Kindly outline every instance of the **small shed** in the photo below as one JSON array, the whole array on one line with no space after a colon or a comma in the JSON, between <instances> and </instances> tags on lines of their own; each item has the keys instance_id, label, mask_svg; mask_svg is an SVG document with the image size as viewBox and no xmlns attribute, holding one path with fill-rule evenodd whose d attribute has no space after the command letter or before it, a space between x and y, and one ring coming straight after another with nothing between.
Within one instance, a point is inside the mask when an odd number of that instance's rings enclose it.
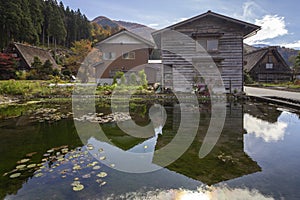
<instances>
[{"instance_id":1,"label":"small shed","mask_svg":"<svg viewBox=\"0 0 300 200\"><path fill-rule=\"evenodd\" d=\"M15 42L13 43L11 43L6 50L6 53L10 53L11 54L15 57L20 59L19 69L22 70L29 70L32 68L32 64L34 61L34 57L38 57L41 61L43 63L44 63L48 60L52 63L52 67L55 68L59 68L54 59L51 55L50 52L44 49L37 47L19 43Z\"/></svg>"},{"instance_id":2,"label":"small shed","mask_svg":"<svg viewBox=\"0 0 300 200\"><path fill-rule=\"evenodd\" d=\"M293 74L291 68L287 64L279 52L278 53L277 47L272 46L270 47L262 48L249 53L245 54L244 61L244 72L249 73L253 80L260 82L280 82L291 81Z\"/></svg>"}]
</instances>

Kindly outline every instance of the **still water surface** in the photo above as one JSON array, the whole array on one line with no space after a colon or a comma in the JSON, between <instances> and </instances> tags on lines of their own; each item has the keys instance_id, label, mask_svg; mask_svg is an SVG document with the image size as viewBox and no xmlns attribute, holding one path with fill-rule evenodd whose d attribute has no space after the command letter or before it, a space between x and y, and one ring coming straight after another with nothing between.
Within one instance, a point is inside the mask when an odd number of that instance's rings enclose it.
<instances>
[{"instance_id":1,"label":"still water surface","mask_svg":"<svg viewBox=\"0 0 300 200\"><path fill-rule=\"evenodd\" d=\"M246 104L232 103L227 103L227 116L222 134L212 152L203 159L199 159L198 154L210 121L209 105L203 104L200 108L201 118L197 135L187 151L173 163L154 172L137 174L127 173L116 170L118 163L112 158L125 152L141 153L152 152L165 146L175 137L180 121L180 105L169 105L165 107L167 117L163 127L156 127L156 134L149 138L135 138L122 132L115 123L109 123L101 126L107 137L114 145L110 145L87 133L85 142L78 135L72 119L65 119L52 123L34 121L32 116L34 111L42 107L50 107L42 104L30 108L33 112L29 114L23 111L19 112L20 107L1 108L0 133L0 199L146 199L282 199L300 199L300 121L298 113L271 105L252 102ZM140 125L149 123L147 108L138 108L136 113L132 112L132 116ZM99 107L98 112L108 113L109 109ZM7 119L7 114L16 112L16 117ZM19 173L19 177L13 178L9 176ZM71 112L68 106L62 108ZM83 126L91 122L81 122ZM146 111L141 115L141 109ZM52 109L56 105L51 104ZM78 184L83 185L82 189Z\"/></svg>"}]
</instances>

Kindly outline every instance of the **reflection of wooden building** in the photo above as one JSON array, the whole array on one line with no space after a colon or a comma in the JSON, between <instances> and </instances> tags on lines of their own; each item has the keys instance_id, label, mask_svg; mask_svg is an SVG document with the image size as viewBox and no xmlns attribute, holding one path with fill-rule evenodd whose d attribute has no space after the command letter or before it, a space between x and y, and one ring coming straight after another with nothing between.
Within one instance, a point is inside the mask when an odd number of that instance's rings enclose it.
<instances>
[{"instance_id":1,"label":"reflection of wooden building","mask_svg":"<svg viewBox=\"0 0 300 200\"><path fill-rule=\"evenodd\" d=\"M249 73L253 80L260 82L276 82L291 81L292 79L292 71L278 51L276 47L266 47L268 48L263 48L246 54L244 60L244 70Z\"/></svg>"},{"instance_id":2,"label":"reflection of wooden building","mask_svg":"<svg viewBox=\"0 0 300 200\"><path fill-rule=\"evenodd\" d=\"M199 75L191 64L183 59L181 55L195 55L195 59L199 59L200 68L212 68L215 64L221 75L227 92L233 92L234 90L241 91L243 90L243 39L250 37L258 31L261 27L209 11L208 12L168 27L153 33L153 36L157 44L160 45L163 50L170 49L169 51L162 51L162 57L164 69L163 85L175 91L182 91L189 92L192 90L191 86L195 81L195 77L199 79ZM178 39L175 33L181 33L191 38L190 42L186 38ZM191 83L189 87L183 84L184 81ZM173 33L168 34L171 30ZM213 74L213 76L217 76L217 74Z\"/></svg>"},{"instance_id":3,"label":"reflection of wooden building","mask_svg":"<svg viewBox=\"0 0 300 200\"><path fill-rule=\"evenodd\" d=\"M34 57L38 57L42 63L45 63L48 59L51 63L53 68L58 68L58 67L55 61L51 55L50 52L44 49L37 47L23 44L14 42L16 43L11 43L6 50L6 53L9 53L15 55L13 56L20 59L19 66L18 66L20 70L30 70L33 62L34 62Z\"/></svg>"},{"instance_id":4,"label":"reflection of wooden building","mask_svg":"<svg viewBox=\"0 0 300 200\"><path fill-rule=\"evenodd\" d=\"M261 171L261 167L244 152L244 147L243 138L244 134L243 121L243 105L235 105L232 103L228 103L227 108L227 114L226 119L222 133L216 145L210 153L205 158L201 159L199 158L198 154L210 122L210 111L205 108L200 110L201 116L198 133L194 141L187 151L177 160L166 168L175 172L210 185L240 177L246 175ZM165 127L163 134L159 139L156 148L159 149L171 142L179 125L176 125L167 121L167 125L171 125L174 132L168 131L168 127ZM180 106L175 106L173 112L180 116ZM174 120L180 123L176 117Z\"/></svg>"},{"instance_id":5,"label":"reflection of wooden building","mask_svg":"<svg viewBox=\"0 0 300 200\"><path fill-rule=\"evenodd\" d=\"M102 62L96 66L96 77L98 83L108 81L108 82L113 80L111 79L115 76L116 72L121 71L125 73L137 72L138 70L145 69L147 75L147 72L151 73L157 72L157 66L148 62L154 47L153 43L134 33L126 30L123 30L109 37L96 45L96 48L100 49L102 53ZM151 82L152 80L148 81Z\"/></svg>"}]
</instances>

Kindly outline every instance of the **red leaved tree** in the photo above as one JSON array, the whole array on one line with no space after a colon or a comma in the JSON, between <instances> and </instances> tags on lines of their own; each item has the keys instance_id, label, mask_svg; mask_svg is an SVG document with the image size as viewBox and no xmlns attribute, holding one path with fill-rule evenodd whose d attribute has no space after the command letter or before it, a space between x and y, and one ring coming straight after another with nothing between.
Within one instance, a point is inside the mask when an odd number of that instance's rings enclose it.
<instances>
[{"instance_id":1,"label":"red leaved tree","mask_svg":"<svg viewBox=\"0 0 300 200\"><path fill-rule=\"evenodd\" d=\"M0 53L0 78L1 80L14 79L16 78L16 71L17 67L18 59L14 58L12 54Z\"/></svg>"}]
</instances>

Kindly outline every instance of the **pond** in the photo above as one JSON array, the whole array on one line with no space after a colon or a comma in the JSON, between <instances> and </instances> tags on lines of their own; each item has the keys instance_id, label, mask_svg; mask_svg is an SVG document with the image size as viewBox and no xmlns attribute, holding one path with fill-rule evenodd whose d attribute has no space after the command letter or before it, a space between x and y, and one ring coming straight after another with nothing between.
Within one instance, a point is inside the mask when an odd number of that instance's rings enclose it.
<instances>
[{"instance_id":1,"label":"pond","mask_svg":"<svg viewBox=\"0 0 300 200\"><path fill-rule=\"evenodd\" d=\"M205 101L199 105L200 119L195 136L181 155L169 164L160 166L159 160L155 159L159 150L165 147L174 140L183 120L181 105L167 103L162 112L161 124L153 127L153 135L142 138L134 137L121 130L122 122L111 120L98 124L96 118L104 120L104 116L110 113L111 109L102 105L97 107L97 115L84 116L80 119L73 120L71 106L69 102L62 103L36 103L24 106L11 106L0 108L1 117L0 128L0 199L7 199L300 199L300 158L300 120L297 112L273 105L254 102L239 103L235 102L227 102L225 123L220 136L211 151L203 158L199 158L199 152L209 128L211 119L210 104ZM136 123L145 127L150 121L148 114L151 104L135 104L131 109L130 115ZM105 134L106 139L100 136L99 130L94 130L95 124L100 127ZM94 127L85 131L78 134L79 127ZM131 169L141 171L138 173L127 172ZM190 112L196 108L192 107L185 112ZM142 154L142 156L132 158L136 154ZM160 112L162 107L156 106ZM156 118L150 118L154 122Z\"/></svg>"}]
</instances>

